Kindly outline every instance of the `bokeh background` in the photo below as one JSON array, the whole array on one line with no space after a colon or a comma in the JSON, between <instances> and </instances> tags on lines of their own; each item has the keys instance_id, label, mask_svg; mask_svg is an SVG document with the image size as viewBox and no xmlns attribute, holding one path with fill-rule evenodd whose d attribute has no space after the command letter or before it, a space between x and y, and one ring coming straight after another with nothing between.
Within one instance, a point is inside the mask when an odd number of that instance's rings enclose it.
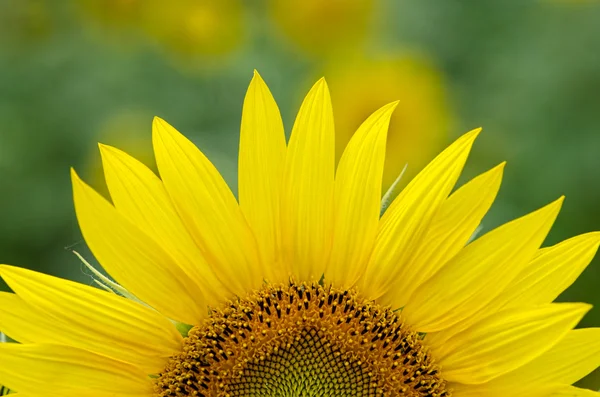
<instances>
[{"instance_id":1,"label":"bokeh background","mask_svg":"<svg viewBox=\"0 0 600 397\"><path fill-rule=\"evenodd\" d=\"M232 189L236 190L236 161L242 100L254 68L258 69L278 101L288 133L303 95L317 78L325 74L331 90L340 150L366 115L396 98L401 101L391 124L385 183L389 184L408 163L407 180L450 141L476 126L484 127L465 172L463 181L505 160L509 160L499 198L483 224L484 231L533 210L565 194L568 198L546 244L600 228L600 2L578 0L499 1L289 0L181 0L168 3L160 0L0 0L0 261L90 283L89 273L69 250L74 249L93 261L80 236L72 205L68 167L72 166L99 191L106 193L96 141L123 148L154 168L149 131L153 115L160 115L196 142L223 173ZM592 302L597 306L581 324L600 327L600 257L596 259L575 284L561 296L561 300ZM599 372L585 379L583 385L599 389Z\"/></svg>"}]
</instances>

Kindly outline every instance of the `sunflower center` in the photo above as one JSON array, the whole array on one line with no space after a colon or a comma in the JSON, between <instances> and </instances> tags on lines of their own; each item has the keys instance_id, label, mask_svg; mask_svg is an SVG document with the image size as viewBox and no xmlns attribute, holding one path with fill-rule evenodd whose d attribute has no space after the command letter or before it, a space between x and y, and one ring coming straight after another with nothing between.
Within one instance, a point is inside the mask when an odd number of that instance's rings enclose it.
<instances>
[{"instance_id":1,"label":"sunflower center","mask_svg":"<svg viewBox=\"0 0 600 397\"><path fill-rule=\"evenodd\" d=\"M174 356L156 381L156 391L158 396L218 396L235 397L266 396L298 397L337 396L407 396L450 397L446 385L418 333L410 330L403 324L399 315L388 309L360 298L354 290L340 290L315 284L292 284L288 286L269 285L245 298L228 304L220 310L213 311L204 324L191 329L180 354Z\"/></svg>"}]
</instances>

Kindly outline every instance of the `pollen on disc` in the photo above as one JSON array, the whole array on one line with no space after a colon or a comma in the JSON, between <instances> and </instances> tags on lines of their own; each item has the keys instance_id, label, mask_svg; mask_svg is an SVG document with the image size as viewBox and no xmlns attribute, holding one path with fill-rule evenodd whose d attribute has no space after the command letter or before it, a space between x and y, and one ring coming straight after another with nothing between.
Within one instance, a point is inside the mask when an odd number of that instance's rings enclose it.
<instances>
[{"instance_id":1,"label":"pollen on disc","mask_svg":"<svg viewBox=\"0 0 600 397\"><path fill-rule=\"evenodd\" d=\"M355 291L340 290L315 284L291 284L287 286L269 285L245 298L229 303L219 310L215 310L204 324L191 328L181 353L171 358L165 369L156 380L156 392L158 396L251 397L265 396L300 397L366 396L450 397L450 391L418 334L404 326L399 315L388 309L361 299Z\"/></svg>"}]
</instances>

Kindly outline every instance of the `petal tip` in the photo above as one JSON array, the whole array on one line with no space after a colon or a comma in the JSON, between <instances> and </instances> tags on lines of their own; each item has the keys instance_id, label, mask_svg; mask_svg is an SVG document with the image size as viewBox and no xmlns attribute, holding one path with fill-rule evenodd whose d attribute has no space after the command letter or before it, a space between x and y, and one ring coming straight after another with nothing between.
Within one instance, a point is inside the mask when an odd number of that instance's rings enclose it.
<instances>
[{"instance_id":1,"label":"petal tip","mask_svg":"<svg viewBox=\"0 0 600 397\"><path fill-rule=\"evenodd\" d=\"M163 119L157 116L153 117L152 130L152 138L155 145L156 145L156 142L160 142L169 137L174 138L178 131L167 122Z\"/></svg>"},{"instance_id":2,"label":"petal tip","mask_svg":"<svg viewBox=\"0 0 600 397\"><path fill-rule=\"evenodd\" d=\"M382 109L383 111L392 113L397 107L400 102L400 100L395 100L397 101L394 101L385 105Z\"/></svg>"},{"instance_id":3,"label":"petal tip","mask_svg":"<svg viewBox=\"0 0 600 397\"><path fill-rule=\"evenodd\" d=\"M155 132L164 132L167 128L165 127L169 124L163 119L157 116L154 116L152 124L152 131Z\"/></svg>"},{"instance_id":4,"label":"petal tip","mask_svg":"<svg viewBox=\"0 0 600 397\"><path fill-rule=\"evenodd\" d=\"M70 167L70 171L71 179L73 184L81 182L81 179L77 173L74 167Z\"/></svg>"},{"instance_id":5,"label":"petal tip","mask_svg":"<svg viewBox=\"0 0 600 397\"><path fill-rule=\"evenodd\" d=\"M376 120L376 122L382 122L386 124L386 128L380 129L375 129L375 131L382 133L385 135L387 135L389 124L391 118L393 113L397 107L400 101L398 100L387 104L380 108L370 116L367 120Z\"/></svg>"},{"instance_id":6,"label":"petal tip","mask_svg":"<svg viewBox=\"0 0 600 397\"><path fill-rule=\"evenodd\" d=\"M593 305L589 303L575 303L571 304L573 307L573 311L574 315L576 315L580 317L580 319L584 317L593 307Z\"/></svg>"},{"instance_id":7,"label":"petal tip","mask_svg":"<svg viewBox=\"0 0 600 397\"><path fill-rule=\"evenodd\" d=\"M467 135L473 139L477 138L480 134L482 131L482 127L478 127L468 132Z\"/></svg>"},{"instance_id":8,"label":"petal tip","mask_svg":"<svg viewBox=\"0 0 600 397\"><path fill-rule=\"evenodd\" d=\"M95 190L88 185L77 173L74 168L71 168L71 176L73 192L74 204L77 212L78 205L83 199L83 197L88 195L90 191L95 192Z\"/></svg>"},{"instance_id":9,"label":"petal tip","mask_svg":"<svg viewBox=\"0 0 600 397\"><path fill-rule=\"evenodd\" d=\"M563 303L549 303L552 305L561 305L567 307L571 307L576 311L582 311L580 312L586 311L586 312L592 309L593 305L589 303L585 302L565 302Z\"/></svg>"},{"instance_id":10,"label":"petal tip","mask_svg":"<svg viewBox=\"0 0 600 397\"><path fill-rule=\"evenodd\" d=\"M600 231L593 231L593 232L586 233L590 239L595 240L599 243L600 243Z\"/></svg>"},{"instance_id":11,"label":"petal tip","mask_svg":"<svg viewBox=\"0 0 600 397\"><path fill-rule=\"evenodd\" d=\"M462 135L457 139L454 142L451 146L457 145L458 147L462 147L471 148L474 142L481 132L483 128L476 128Z\"/></svg>"},{"instance_id":12,"label":"petal tip","mask_svg":"<svg viewBox=\"0 0 600 397\"><path fill-rule=\"evenodd\" d=\"M109 145L98 142L98 146L102 159L104 160L106 156L114 155L117 150L117 149Z\"/></svg>"},{"instance_id":13,"label":"petal tip","mask_svg":"<svg viewBox=\"0 0 600 397\"><path fill-rule=\"evenodd\" d=\"M558 215L564 202L565 196L561 196L557 199L536 211L536 212L540 214L544 214L543 216L549 217L553 219L555 219Z\"/></svg>"},{"instance_id":14,"label":"petal tip","mask_svg":"<svg viewBox=\"0 0 600 397\"><path fill-rule=\"evenodd\" d=\"M563 204L566 198L566 196L564 195L562 195L552 203L550 204L553 205L558 206L560 208Z\"/></svg>"},{"instance_id":15,"label":"petal tip","mask_svg":"<svg viewBox=\"0 0 600 397\"><path fill-rule=\"evenodd\" d=\"M331 100L329 90L326 82L324 77L322 77L312 86L307 94L304 99L299 114L301 113L304 107L315 102L321 104L318 106L324 105L331 109Z\"/></svg>"},{"instance_id":16,"label":"petal tip","mask_svg":"<svg viewBox=\"0 0 600 397\"><path fill-rule=\"evenodd\" d=\"M250 83L247 91L248 93L255 92L261 93L262 92L268 91L267 85L266 84L264 80L257 70L255 69Z\"/></svg>"},{"instance_id":17,"label":"petal tip","mask_svg":"<svg viewBox=\"0 0 600 397\"><path fill-rule=\"evenodd\" d=\"M326 81L325 77L321 77L314 85L311 91L314 90L317 92L323 91L324 93L327 92L328 92L328 85Z\"/></svg>"},{"instance_id":18,"label":"petal tip","mask_svg":"<svg viewBox=\"0 0 600 397\"><path fill-rule=\"evenodd\" d=\"M502 176L507 163L506 161L503 161L490 170L490 171L492 174Z\"/></svg>"}]
</instances>

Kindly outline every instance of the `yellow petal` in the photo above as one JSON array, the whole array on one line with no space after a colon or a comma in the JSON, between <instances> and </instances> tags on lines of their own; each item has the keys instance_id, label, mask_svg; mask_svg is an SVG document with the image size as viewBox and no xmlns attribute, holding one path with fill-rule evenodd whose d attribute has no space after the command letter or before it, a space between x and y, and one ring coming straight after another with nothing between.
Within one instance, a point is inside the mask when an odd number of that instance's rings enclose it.
<instances>
[{"instance_id":1,"label":"yellow petal","mask_svg":"<svg viewBox=\"0 0 600 397\"><path fill-rule=\"evenodd\" d=\"M600 328L585 328L570 331L562 340L551 349L518 371L514 374L510 374L512 379L520 379L522 383L526 378L530 382L539 384L555 382L567 384L575 383L596 369L600 364Z\"/></svg>"},{"instance_id":2,"label":"yellow petal","mask_svg":"<svg viewBox=\"0 0 600 397\"><path fill-rule=\"evenodd\" d=\"M572 386L563 386L550 395L553 397L600 397L600 393L592 390L579 388Z\"/></svg>"},{"instance_id":3,"label":"yellow petal","mask_svg":"<svg viewBox=\"0 0 600 397\"><path fill-rule=\"evenodd\" d=\"M534 212L499 227L469 244L447 263L432 277L417 289L403 311L403 317L416 329L421 332L436 332L450 327L462 321L481 310L497 296L511 283L533 256L545 238L560 209L563 197Z\"/></svg>"},{"instance_id":4,"label":"yellow petal","mask_svg":"<svg viewBox=\"0 0 600 397\"><path fill-rule=\"evenodd\" d=\"M600 232L593 232L571 238L551 247L541 249L536 256L518 276L516 282L512 284L499 296L503 308L550 303L575 281L594 257L600 243Z\"/></svg>"},{"instance_id":5,"label":"yellow petal","mask_svg":"<svg viewBox=\"0 0 600 397\"><path fill-rule=\"evenodd\" d=\"M521 367L547 351L567 334L581 319L592 306L585 304L548 304L533 308L510 310L498 313L490 316L447 341L442 352L436 352L436 360L440 363L444 379L465 384L481 384Z\"/></svg>"},{"instance_id":6,"label":"yellow petal","mask_svg":"<svg viewBox=\"0 0 600 397\"><path fill-rule=\"evenodd\" d=\"M334 177L334 124L330 96L325 80L321 79L312 88L303 102L295 122L290 139L284 170L284 177L281 201L281 216L282 238L284 260L291 265L293 275L302 281L317 280L322 276L330 250L332 230L332 212Z\"/></svg>"},{"instance_id":7,"label":"yellow petal","mask_svg":"<svg viewBox=\"0 0 600 397\"><path fill-rule=\"evenodd\" d=\"M600 364L600 328L587 328L569 331L562 339L549 350L518 369L496 378L489 382L477 385L462 385L456 386L463 391L461 396L469 390L469 396L478 396L483 395L491 397L503 397L509 395L516 397L523 397L549 395L547 391L548 386L559 384L566 385L574 383L596 369ZM547 393L539 393L540 389Z\"/></svg>"},{"instance_id":8,"label":"yellow petal","mask_svg":"<svg viewBox=\"0 0 600 397\"><path fill-rule=\"evenodd\" d=\"M183 222L221 282L225 284L238 295L244 295L250 290L260 286L265 275L261 266L254 237L233 195L224 180L214 166L195 145L162 119L155 118L153 124L153 144L160 175L173 203Z\"/></svg>"},{"instance_id":9,"label":"yellow petal","mask_svg":"<svg viewBox=\"0 0 600 397\"><path fill-rule=\"evenodd\" d=\"M449 382L448 387L452 389L452 397L504 397L508 396L513 397L547 397L552 396L555 391L564 386L555 383L542 385L536 385L532 387L525 386L525 388L521 387L505 387L500 391L484 387L497 379L504 378L502 376L488 383L476 385Z\"/></svg>"},{"instance_id":10,"label":"yellow petal","mask_svg":"<svg viewBox=\"0 0 600 397\"><path fill-rule=\"evenodd\" d=\"M378 234L372 255L364 277L362 290L372 298L381 298L391 288L395 288L395 283L402 268L409 265L411 256L428 229L435 214L452 189L465 163L472 145L481 129L476 129L462 136L433 160L427 167L416 176L391 204L381 219ZM386 304L391 303L386 300L380 299L381 303Z\"/></svg>"},{"instance_id":11,"label":"yellow petal","mask_svg":"<svg viewBox=\"0 0 600 397\"><path fill-rule=\"evenodd\" d=\"M497 311L513 308L532 306L551 302L564 290L573 283L593 258L600 242L600 233L595 232L578 236L562 242L552 247L540 249L532 261L528 262L513 282L480 311L467 317L461 322L439 332L427 335L430 344L435 347L441 346L452 336L461 332L483 318Z\"/></svg>"},{"instance_id":12,"label":"yellow petal","mask_svg":"<svg viewBox=\"0 0 600 397\"><path fill-rule=\"evenodd\" d=\"M0 345L0 382L19 392L35 394L42 390L57 393L74 389L84 390L89 389L100 392L108 392L118 394L143 394L151 396L153 391L152 383L149 377L133 365L107 357L73 347L61 345L47 344L22 345L20 344L6 343Z\"/></svg>"},{"instance_id":13,"label":"yellow petal","mask_svg":"<svg viewBox=\"0 0 600 397\"><path fill-rule=\"evenodd\" d=\"M532 385L553 383L572 384L586 376L600 366L600 328L584 328L570 331L565 337L549 350L529 363L515 371L493 381L493 386L527 384Z\"/></svg>"},{"instance_id":14,"label":"yellow petal","mask_svg":"<svg viewBox=\"0 0 600 397\"><path fill-rule=\"evenodd\" d=\"M240 206L256 236L262 259L266 265L267 277L271 282L288 282L289 271L280 260L280 250L281 240L279 220L280 197L286 150L286 144L282 120L277 105L265 83L257 72L255 72L244 101L241 126L238 171L238 190Z\"/></svg>"},{"instance_id":15,"label":"yellow petal","mask_svg":"<svg viewBox=\"0 0 600 397\"><path fill-rule=\"evenodd\" d=\"M171 322L154 310L122 297L91 287L20 268L4 265L0 267L0 274L16 294L0 293L0 329L15 340L24 343L44 342L66 344L92 351L135 364L151 373L159 372L163 368L167 358L181 350L182 338Z\"/></svg>"},{"instance_id":16,"label":"yellow petal","mask_svg":"<svg viewBox=\"0 0 600 397\"><path fill-rule=\"evenodd\" d=\"M334 235L330 262L326 271L326 279L338 286L353 286L363 273L376 237L379 217L387 131L392 113L399 102L394 102L383 107L370 116L360 127L350 141L343 154L339 163L335 180L334 207Z\"/></svg>"},{"instance_id":17,"label":"yellow petal","mask_svg":"<svg viewBox=\"0 0 600 397\"><path fill-rule=\"evenodd\" d=\"M106 180L114 206L120 214L139 228L143 230L155 241L160 242L161 246L172 258L198 288L204 291L209 305L215 305L230 297L226 292L224 285L219 282L179 218L161 181L153 172L140 162L120 150L104 145L100 145Z\"/></svg>"},{"instance_id":18,"label":"yellow petal","mask_svg":"<svg viewBox=\"0 0 600 397\"><path fill-rule=\"evenodd\" d=\"M409 302L409 298L419 286L437 272L447 261L455 256L465 245L476 230L493 202L499 189L505 163L502 163L489 171L480 175L464 185L450 196L441 206L439 211L434 217L429 228L412 258L409 265L403 266L400 270L393 288L387 294L394 307L403 307Z\"/></svg>"},{"instance_id":19,"label":"yellow petal","mask_svg":"<svg viewBox=\"0 0 600 397\"><path fill-rule=\"evenodd\" d=\"M136 296L170 318L189 324L197 324L207 313L202 293L197 287L158 243L116 211L109 203L78 177L72 169L73 192L76 212L82 233L89 247L99 262L119 283Z\"/></svg>"}]
</instances>

